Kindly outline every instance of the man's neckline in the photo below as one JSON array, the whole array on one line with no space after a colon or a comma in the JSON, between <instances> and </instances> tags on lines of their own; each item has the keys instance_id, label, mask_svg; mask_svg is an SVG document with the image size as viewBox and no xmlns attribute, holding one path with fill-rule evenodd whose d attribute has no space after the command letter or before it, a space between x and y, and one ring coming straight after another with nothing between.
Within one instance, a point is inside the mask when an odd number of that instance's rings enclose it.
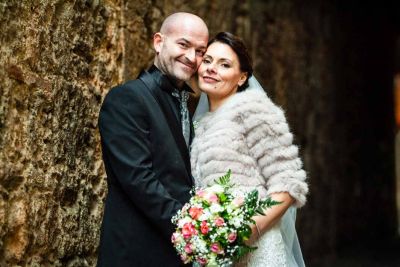
<instances>
[{"instance_id":1,"label":"man's neckline","mask_svg":"<svg viewBox=\"0 0 400 267\"><path fill-rule=\"evenodd\" d=\"M194 93L193 89L185 82L184 83L182 87L178 87L172 80L169 76L164 74L153 64L148 70L149 73L156 76L156 80L158 84L162 89L166 91L171 92L175 89L177 89L180 91L184 90L189 92L190 93Z\"/></svg>"}]
</instances>

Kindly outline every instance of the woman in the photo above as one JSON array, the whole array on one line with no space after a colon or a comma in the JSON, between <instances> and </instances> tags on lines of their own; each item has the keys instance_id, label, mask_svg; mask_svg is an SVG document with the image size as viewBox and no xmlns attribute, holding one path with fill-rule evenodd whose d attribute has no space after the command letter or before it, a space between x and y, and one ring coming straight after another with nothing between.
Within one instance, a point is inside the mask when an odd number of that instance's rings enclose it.
<instances>
[{"instance_id":1,"label":"woman","mask_svg":"<svg viewBox=\"0 0 400 267\"><path fill-rule=\"evenodd\" d=\"M305 181L306 175L302 168L302 163L298 156L298 148L291 143L293 138L285 119L283 111L270 100L262 89L256 89L248 84L253 71L251 59L242 41L230 33L221 32L209 42L208 48L198 72L198 85L201 91L207 94L209 106L209 110L195 126L195 138L192 143L191 152L192 173L198 186L206 186L212 184L215 179L225 174L229 168L232 172L231 181L236 185L235 194L247 193L255 188L259 191L260 198L268 196L282 203L265 211L266 216L256 216L249 243L259 248L237 265L252 266L305 266L303 261L294 226L296 207L300 207L305 204L308 187Z\"/></svg>"}]
</instances>

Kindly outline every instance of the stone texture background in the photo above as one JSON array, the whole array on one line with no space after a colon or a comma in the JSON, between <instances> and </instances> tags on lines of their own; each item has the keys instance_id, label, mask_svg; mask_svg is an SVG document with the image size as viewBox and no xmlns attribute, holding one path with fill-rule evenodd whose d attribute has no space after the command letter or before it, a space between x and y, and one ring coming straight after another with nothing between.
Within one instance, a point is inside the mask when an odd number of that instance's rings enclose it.
<instances>
[{"instance_id":1,"label":"stone texture background","mask_svg":"<svg viewBox=\"0 0 400 267\"><path fill-rule=\"evenodd\" d=\"M98 1L1 1L0 6L1 43L0 74L0 217L0 265L45 266L94 266L99 231L99 224L102 212L102 200L106 192L97 128L97 117L102 97L111 86L121 81L122 56L123 52L121 26L121 3L117 1L102 3Z\"/></svg>"},{"instance_id":2,"label":"stone texture background","mask_svg":"<svg viewBox=\"0 0 400 267\"><path fill-rule=\"evenodd\" d=\"M400 36L391 17L395 6L376 6L359 5L358 1L278 0L259 1L109 0L0 0L0 266L94 266L106 186L97 126L97 118L102 99L111 87L134 77L152 62L153 54L151 39L166 15L176 11L194 12L204 18L212 35L221 30L233 31L245 40L254 58L255 73L271 97L284 108L302 154L310 178L311 192L307 206L299 212L298 229L307 262L331 263L338 249L346 246L363 245L366 240L390 240L396 229L395 212L393 130L393 113L391 89L391 59L394 53L394 40Z\"/></svg>"}]
</instances>

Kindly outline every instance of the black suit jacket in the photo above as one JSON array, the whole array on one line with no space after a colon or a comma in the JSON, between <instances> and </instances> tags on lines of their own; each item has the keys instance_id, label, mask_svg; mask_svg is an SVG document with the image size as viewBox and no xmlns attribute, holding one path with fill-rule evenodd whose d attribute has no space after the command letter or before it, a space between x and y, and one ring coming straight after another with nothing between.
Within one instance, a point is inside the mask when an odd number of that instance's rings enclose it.
<instances>
[{"instance_id":1,"label":"black suit jacket","mask_svg":"<svg viewBox=\"0 0 400 267\"><path fill-rule=\"evenodd\" d=\"M177 100L171 94L174 85L154 66L147 72L143 72L137 80L130 81L114 88L109 92L104 101L100 112L99 121L103 155L107 176L108 189L102 226L99 251L98 266L112 267L127 266L180 266L181 262L171 243L171 235L174 229L170 219L189 199L193 181L190 170L189 154L182 133Z\"/></svg>"}]
</instances>

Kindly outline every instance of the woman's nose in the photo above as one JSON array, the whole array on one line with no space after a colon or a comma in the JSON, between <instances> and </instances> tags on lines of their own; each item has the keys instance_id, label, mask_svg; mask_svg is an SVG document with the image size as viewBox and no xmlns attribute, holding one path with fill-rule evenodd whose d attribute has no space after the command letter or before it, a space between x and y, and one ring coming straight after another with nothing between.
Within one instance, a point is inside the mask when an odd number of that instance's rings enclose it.
<instances>
[{"instance_id":1,"label":"woman's nose","mask_svg":"<svg viewBox=\"0 0 400 267\"><path fill-rule=\"evenodd\" d=\"M209 63L211 64L208 64L207 68L207 72L212 73L216 73L216 69L214 64L213 63Z\"/></svg>"}]
</instances>

